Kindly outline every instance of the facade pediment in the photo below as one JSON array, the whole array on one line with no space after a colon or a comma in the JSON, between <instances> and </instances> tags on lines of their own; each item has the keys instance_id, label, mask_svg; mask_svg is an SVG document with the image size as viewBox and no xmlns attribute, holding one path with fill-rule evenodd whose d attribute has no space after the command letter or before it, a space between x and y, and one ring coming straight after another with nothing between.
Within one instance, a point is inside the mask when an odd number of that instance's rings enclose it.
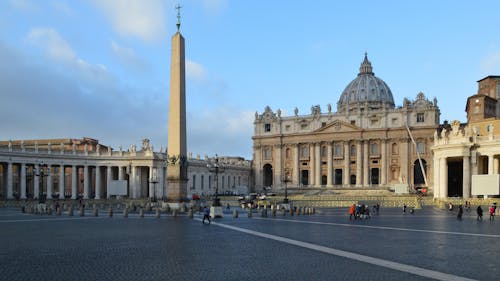
<instances>
[{"instance_id":1,"label":"facade pediment","mask_svg":"<svg viewBox=\"0 0 500 281\"><path fill-rule=\"evenodd\" d=\"M315 132L328 133L350 132L357 132L361 130L360 128L356 126L343 121L341 121L337 119L326 125L316 130Z\"/></svg>"}]
</instances>

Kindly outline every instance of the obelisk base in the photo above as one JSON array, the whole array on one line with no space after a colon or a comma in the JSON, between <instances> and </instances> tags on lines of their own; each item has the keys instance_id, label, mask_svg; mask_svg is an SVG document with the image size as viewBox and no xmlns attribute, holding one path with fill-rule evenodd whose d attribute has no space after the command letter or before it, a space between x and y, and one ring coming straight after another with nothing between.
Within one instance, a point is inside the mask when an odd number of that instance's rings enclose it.
<instances>
[{"instance_id":1,"label":"obelisk base","mask_svg":"<svg viewBox=\"0 0 500 281\"><path fill-rule=\"evenodd\" d=\"M173 179L169 178L167 184L168 184L167 191L167 201L170 202L184 202L189 201L187 197L187 180Z\"/></svg>"}]
</instances>

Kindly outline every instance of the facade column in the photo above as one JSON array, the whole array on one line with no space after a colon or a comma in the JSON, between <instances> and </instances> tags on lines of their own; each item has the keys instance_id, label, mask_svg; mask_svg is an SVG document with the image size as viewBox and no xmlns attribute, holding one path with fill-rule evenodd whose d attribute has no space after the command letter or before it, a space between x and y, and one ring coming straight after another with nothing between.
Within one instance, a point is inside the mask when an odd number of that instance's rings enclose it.
<instances>
[{"instance_id":1,"label":"facade column","mask_svg":"<svg viewBox=\"0 0 500 281\"><path fill-rule=\"evenodd\" d=\"M7 199L14 199L13 192L13 166L12 162L8 162L7 177Z\"/></svg>"},{"instance_id":2,"label":"facade column","mask_svg":"<svg viewBox=\"0 0 500 281\"><path fill-rule=\"evenodd\" d=\"M348 187L350 184L350 148L349 141L345 141L344 144L344 170L343 183L344 187Z\"/></svg>"},{"instance_id":3,"label":"facade column","mask_svg":"<svg viewBox=\"0 0 500 281\"><path fill-rule=\"evenodd\" d=\"M255 180L255 186L256 190L261 189L262 189L263 185L263 176L262 153L263 153L261 145L258 145L254 146L255 153L254 154ZM167 173L166 171L167 177L165 178L168 178L168 165L167 168ZM167 183L168 185L168 181L167 179Z\"/></svg>"},{"instance_id":4,"label":"facade column","mask_svg":"<svg viewBox=\"0 0 500 281\"><path fill-rule=\"evenodd\" d=\"M448 172L447 161L446 157L442 157L439 161L440 161L440 165L439 170L440 168L440 190L439 195L440 193L441 198L447 198L448 196L448 185L447 187L448 181Z\"/></svg>"},{"instance_id":5,"label":"facade column","mask_svg":"<svg viewBox=\"0 0 500 281\"><path fill-rule=\"evenodd\" d=\"M71 188L72 192L71 199L76 199L77 197L77 172L78 174L76 165L73 165L72 168L72 190Z\"/></svg>"},{"instance_id":6,"label":"facade column","mask_svg":"<svg viewBox=\"0 0 500 281\"><path fill-rule=\"evenodd\" d=\"M52 191L53 186L52 177L52 168L51 164L47 164L47 191L46 198L50 200L51 198L52 200L52 195L53 189Z\"/></svg>"},{"instance_id":7,"label":"facade column","mask_svg":"<svg viewBox=\"0 0 500 281\"><path fill-rule=\"evenodd\" d=\"M37 167L36 163L33 167L33 171L34 191L33 197L34 199L38 199L39 198L40 190L39 177L38 175L40 171L40 166Z\"/></svg>"},{"instance_id":8,"label":"facade column","mask_svg":"<svg viewBox=\"0 0 500 281\"><path fill-rule=\"evenodd\" d=\"M493 168L494 166L493 173L494 174L498 174L499 172L499 159L493 156L494 158L494 163Z\"/></svg>"},{"instance_id":9,"label":"facade column","mask_svg":"<svg viewBox=\"0 0 500 281\"><path fill-rule=\"evenodd\" d=\"M27 164L23 163L21 165L21 172L20 170L21 178L21 184L20 199L26 199L26 165Z\"/></svg>"},{"instance_id":10,"label":"facade column","mask_svg":"<svg viewBox=\"0 0 500 281\"><path fill-rule=\"evenodd\" d=\"M369 141L367 140L365 140L363 150L363 185L364 187L368 187L369 185L369 158L370 154L369 149Z\"/></svg>"},{"instance_id":11,"label":"facade column","mask_svg":"<svg viewBox=\"0 0 500 281\"><path fill-rule=\"evenodd\" d=\"M332 187L333 185L333 143L331 142L328 143L327 154L328 159L327 162L327 187Z\"/></svg>"},{"instance_id":12,"label":"facade column","mask_svg":"<svg viewBox=\"0 0 500 281\"><path fill-rule=\"evenodd\" d=\"M494 155L488 155L488 173L489 175L494 174Z\"/></svg>"},{"instance_id":13,"label":"facade column","mask_svg":"<svg viewBox=\"0 0 500 281\"><path fill-rule=\"evenodd\" d=\"M315 146L315 182L316 186L320 186L322 185L321 176L321 170L322 165L321 156L321 143L316 143Z\"/></svg>"},{"instance_id":14,"label":"facade column","mask_svg":"<svg viewBox=\"0 0 500 281\"><path fill-rule=\"evenodd\" d=\"M159 185L159 198L163 198L166 193L165 179L165 168L162 166L160 166L159 169L159 177L158 181ZM210 178L209 175L206 175L205 177L207 181L205 182L208 182ZM209 189L210 183L206 185L207 189L208 191Z\"/></svg>"},{"instance_id":15,"label":"facade column","mask_svg":"<svg viewBox=\"0 0 500 281\"><path fill-rule=\"evenodd\" d=\"M310 143L309 146L309 163L310 167L309 178L309 186L314 186L315 174L315 166L314 147L314 143Z\"/></svg>"},{"instance_id":16,"label":"facade column","mask_svg":"<svg viewBox=\"0 0 500 281\"><path fill-rule=\"evenodd\" d=\"M292 184L297 185L295 186L300 186L300 175L299 156L299 144L295 144L294 147L294 167L292 175L293 179L292 180Z\"/></svg>"},{"instance_id":17,"label":"facade column","mask_svg":"<svg viewBox=\"0 0 500 281\"><path fill-rule=\"evenodd\" d=\"M356 187L362 187L363 178L362 169L363 166L362 161L362 141L358 141L356 145L356 150L357 148L356 155L356 159L357 157L356 164Z\"/></svg>"},{"instance_id":18,"label":"facade column","mask_svg":"<svg viewBox=\"0 0 500 281\"><path fill-rule=\"evenodd\" d=\"M107 166L106 169L107 169L106 186L106 194L107 198L110 198L110 189L112 178L112 166ZM121 167L117 167L119 168L120 171L121 169Z\"/></svg>"},{"instance_id":19,"label":"facade column","mask_svg":"<svg viewBox=\"0 0 500 281\"><path fill-rule=\"evenodd\" d=\"M84 176L83 174L84 180L83 178L84 186L83 199L89 199L89 193L90 189L89 182L89 167L90 166L86 165L84 167Z\"/></svg>"},{"instance_id":20,"label":"facade column","mask_svg":"<svg viewBox=\"0 0 500 281\"><path fill-rule=\"evenodd\" d=\"M96 171L96 184L95 199L101 199L102 186L101 171L101 167L99 166L97 166L95 167Z\"/></svg>"},{"instance_id":21,"label":"facade column","mask_svg":"<svg viewBox=\"0 0 500 281\"><path fill-rule=\"evenodd\" d=\"M282 186L281 180L282 168L282 152L283 146L280 144L273 146L274 157L273 158L273 163L277 164L275 169L273 169L273 190L277 190L275 189Z\"/></svg>"},{"instance_id":22,"label":"facade column","mask_svg":"<svg viewBox=\"0 0 500 281\"><path fill-rule=\"evenodd\" d=\"M387 143L385 139L383 140L381 140L381 169L380 174L381 176L380 181L380 185L385 186L387 183L387 160L386 154L387 156Z\"/></svg>"},{"instance_id":23,"label":"facade column","mask_svg":"<svg viewBox=\"0 0 500 281\"><path fill-rule=\"evenodd\" d=\"M470 162L470 156L464 156L463 159L463 188L462 195L464 199L470 198L471 194L471 181Z\"/></svg>"},{"instance_id":24,"label":"facade column","mask_svg":"<svg viewBox=\"0 0 500 281\"><path fill-rule=\"evenodd\" d=\"M64 199L65 197L65 168L63 164L60 165L59 182L59 199Z\"/></svg>"}]
</instances>

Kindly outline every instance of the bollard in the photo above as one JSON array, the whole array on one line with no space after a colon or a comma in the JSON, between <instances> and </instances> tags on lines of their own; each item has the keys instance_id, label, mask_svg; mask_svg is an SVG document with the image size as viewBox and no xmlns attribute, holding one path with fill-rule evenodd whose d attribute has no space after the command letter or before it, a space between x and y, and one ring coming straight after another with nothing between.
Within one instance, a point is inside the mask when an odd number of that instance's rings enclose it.
<instances>
[{"instance_id":1,"label":"bollard","mask_svg":"<svg viewBox=\"0 0 500 281\"><path fill-rule=\"evenodd\" d=\"M188 215L191 220L194 216L193 213L193 210L191 209L189 209Z\"/></svg>"},{"instance_id":2,"label":"bollard","mask_svg":"<svg viewBox=\"0 0 500 281\"><path fill-rule=\"evenodd\" d=\"M293 216L295 212L294 213L294 208L290 208L290 216Z\"/></svg>"},{"instance_id":3,"label":"bollard","mask_svg":"<svg viewBox=\"0 0 500 281\"><path fill-rule=\"evenodd\" d=\"M276 208L273 208L272 211L272 216L275 217L276 215Z\"/></svg>"},{"instance_id":4,"label":"bollard","mask_svg":"<svg viewBox=\"0 0 500 281\"><path fill-rule=\"evenodd\" d=\"M301 215L301 208L299 208L301 207L297 208L297 213L296 211L297 216Z\"/></svg>"},{"instance_id":5,"label":"bollard","mask_svg":"<svg viewBox=\"0 0 500 281\"><path fill-rule=\"evenodd\" d=\"M111 217L113 216L113 209L110 207L108 210L108 216Z\"/></svg>"},{"instance_id":6,"label":"bollard","mask_svg":"<svg viewBox=\"0 0 500 281\"><path fill-rule=\"evenodd\" d=\"M68 216L73 216L73 208L71 205L68 209Z\"/></svg>"},{"instance_id":7,"label":"bollard","mask_svg":"<svg viewBox=\"0 0 500 281\"><path fill-rule=\"evenodd\" d=\"M248 214L248 218L252 218L252 213L251 209L249 209Z\"/></svg>"},{"instance_id":8,"label":"bollard","mask_svg":"<svg viewBox=\"0 0 500 281\"><path fill-rule=\"evenodd\" d=\"M96 218L98 215L98 210L99 209L95 208L93 210L93 214Z\"/></svg>"},{"instance_id":9,"label":"bollard","mask_svg":"<svg viewBox=\"0 0 500 281\"><path fill-rule=\"evenodd\" d=\"M313 206L312 211L313 216L315 213L315 208Z\"/></svg>"},{"instance_id":10,"label":"bollard","mask_svg":"<svg viewBox=\"0 0 500 281\"><path fill-rule=\"evenodd\" d=\"M123 212L124 217L127 218L128 218L128 215L129 211L127 207L126 206Z\"/></svg>"},{"instance_id":11,"label":"bollard","mask_svg":"<svg viewBox=\"0 0 500 281\"><path fill-rule=\"evenodd\" d=\"M144 210L141 208L139 212L140 217L143 218L144 218Z\"/></svg>"},{"instance_id":12,"label":"bollard","mask_svg":"<svg viewBox=\"0 0 500 281\"><path fill-rule=\"evenodd\" d=\"M56 212L57 215L60 216L62 215L62 207L59 207Z\"/></svg>"},{"instance_id":13,"label":"bollard","mask_svg":"<svg viewBox=\"0 0 500 281\"><path fill-rule=\"evenodd\" d=\"M173 217L177 217L177 210L175 209L172 210L172 215Z\"/></svg>"},{"instance_id":14,"label":"bollard","mask_svg":"<svg viewBox=\"0 0 500 281\"><path fill-rule=\"evenodd\" d=\"M52 215L52 207L48 207L47 212L48 215Z\"/></svg>"},{"instance_id":15,"label":"bollard","mask_svg":"<svg viewBox=\"0 0 500 281\"><path fill-rule=\"evenodd\" d=\"M21 212L23 213L27 212L25 210L25 206L22 206L21 208Z\"/></svg>"},{"instance_id":16,"label":"bollard","mask_svg":"<svg viewBox=\"0 0 500 281\"><path fill-rule=\"evenodd\" d=\"M160 218L160 209L156 209L156 218Z\"/></svg>"},{"instance_id":17,"label":"bollard","mask_svg":"<svg viewBox=\"0 0 500 281\"><path fill-rule=\"evenodd\" d=\"M233 218L238 218L238 211L235 209L233 212Z\"/></svg>"},{"instance_id":18,"label":"bollard","mask_svg":"<svg viewBox=\"0 0 500 281\"><path fill-rule=\"evenodd\" d=\"M79 214L82 218L84 215L84 208L82 207L81 206L79 210Z\"/></svg>"}]
</instances>

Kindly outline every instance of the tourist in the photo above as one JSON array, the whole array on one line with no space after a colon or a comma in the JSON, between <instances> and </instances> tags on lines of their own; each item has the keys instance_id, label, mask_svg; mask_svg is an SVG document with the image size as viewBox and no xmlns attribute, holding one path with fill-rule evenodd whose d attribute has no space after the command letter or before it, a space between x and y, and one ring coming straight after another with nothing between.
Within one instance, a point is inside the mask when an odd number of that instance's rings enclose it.
<instances>
[{"instance_id":1,"label":"tourist","mask_svg":"<svg viewBox=\"0 0 500 281\"><path fill-rule=\"evenodd\" d=\"M355 213L356 211L356 206L357 205L353 204L352 205L349 209L349 220L352 220L353 218L356 219Z\"/></svg>"},{"instance_id":2,"label":"tourist","mask_svg":"<svg viewBox=\"0 0 500 281\"><path fill-rule=\"evenodd\" d=\"M480 205L479 205L476 210L477 214L477 219L478 221L482 221L483 219L483 211Z\"/></svg>"},{"instance_id":3,"label":"tourist","mask_svg":"<svg viewBox=\"0 0 500 281\"><path fill-rule=\"evenodd\" d=\"M493 205L489 208L489 213L490 215L489 220L492 221L494 220L495 213L496 207L497 206Z\"/></svg>"},{"instance_id":4,"label":"tourist","mask_svg":"<svg viewBox=\"0 0 500 281\"><path fill-rule=\"evenodd\" d=\"M452 203L450 201L448 207L448 208L450 212L453 211L453 207L454 207Z\"/></svg>"},{"instance_id":5,"label":"tourist","mask_svg":"<svg viewBox=\"0 0 500 281\"><path fill-rule=\"evenodd\" d=\"M403 214L407 214L406 213L407 206L405 202L403 205Z\"/></svg>"},{"instance_id":6,"label":"tourist","mask_svg":"<svg viewBox=\"0 0 500 281\"><path fill-rule=\"evenodd\" d=\"M461 204L460 204L458 208L457 218L458 220L462 220L463 210L463 208Z\"/></svg>"},{"instance_id":7,"label":"tourist","mask_svg":"<svg viewBox=\"0 0 500 281\"><path fill-rule=\"evenodd\" d=\"M206 206L205 205L203 212L204 216L203 217L202 224L205 224L205 219L209 220L208 221L208 225L209 224L211 223L210 216L210 211L208 207Z\"/></svg>"}]
</instances>

